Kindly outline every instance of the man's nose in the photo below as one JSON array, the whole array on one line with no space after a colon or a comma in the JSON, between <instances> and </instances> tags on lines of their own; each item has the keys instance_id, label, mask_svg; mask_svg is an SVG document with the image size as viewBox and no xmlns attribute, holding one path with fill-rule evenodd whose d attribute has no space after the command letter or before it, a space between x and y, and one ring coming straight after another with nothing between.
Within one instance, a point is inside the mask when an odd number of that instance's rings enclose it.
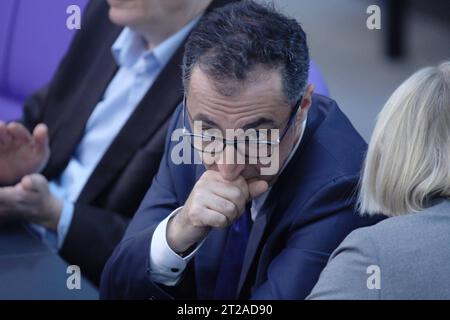
<instances>
[{"instance_id":1,"label":"man's nose","mask_svg":"<svg viewBox=\"0 0 450 320\"><path fill-rule=\"evenodd\" d=\"M233 145L227 145L223 151L222 157L220 159L217 163L217 167L219 172L224 179L229 181L233 181L237 179L241 174L245 167L245 164L239 164L237 160L238 155L236 150Z\"/></svg>"}]
</instances>

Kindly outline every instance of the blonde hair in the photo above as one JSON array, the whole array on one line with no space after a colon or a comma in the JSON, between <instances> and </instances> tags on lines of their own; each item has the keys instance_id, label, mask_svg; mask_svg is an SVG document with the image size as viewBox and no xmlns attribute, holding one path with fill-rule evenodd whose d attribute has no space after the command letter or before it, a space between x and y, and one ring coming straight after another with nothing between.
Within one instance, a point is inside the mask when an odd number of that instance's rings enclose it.
<instances>
[{"instance_id":1,"label":"blonde hair","mask_svg":"<svg viewBox=\"0 0 450 320\"><path fill-rule=\"evenodd\" d=\"M380 113L370 142L360 183L359 206L359 212L370 214L382 213L389 216L393 216L420 211L426 207L428 201L435 197L450 198L450 62L445 62L437 67L428 67L417 72L408 79L393 93Z\"/></svg>"}]
</instances>

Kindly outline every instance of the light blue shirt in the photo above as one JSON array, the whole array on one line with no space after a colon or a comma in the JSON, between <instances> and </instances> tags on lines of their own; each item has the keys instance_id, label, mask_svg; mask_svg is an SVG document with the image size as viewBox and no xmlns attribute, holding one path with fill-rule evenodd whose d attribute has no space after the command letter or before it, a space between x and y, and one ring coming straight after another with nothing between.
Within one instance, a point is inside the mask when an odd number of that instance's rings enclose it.
<instances>
[{"instance_id":1,"label":"light blue shirt","mask_svg":"<svg viewBox=\"0 0 450 320\"><path fill-rule=\"evenodd\" d=\"M71 223L74 210L74 205L87 182L89 178L119 132L153 84L161 71L200 18L199 16L153 49L148 51L144 38L134 31L128 28L124 28L112 47L112 53L119 67L118 71L108 86L103 96L88 119L83 136L64 171L57 179L50 181L49 185L51 192L63 202L63 208L56 233L37 225L31 225L32 229L37 232L43 241L56 251L61 248Z\"/></svg>"}]
</instances>

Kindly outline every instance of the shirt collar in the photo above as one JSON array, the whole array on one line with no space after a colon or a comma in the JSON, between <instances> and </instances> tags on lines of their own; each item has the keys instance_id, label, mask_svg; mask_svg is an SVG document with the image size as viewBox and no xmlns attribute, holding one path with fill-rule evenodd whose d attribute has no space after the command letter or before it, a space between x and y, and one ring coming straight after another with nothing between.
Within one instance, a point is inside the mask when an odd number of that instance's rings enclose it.
<instances>
[{"instance_id":1,"label":"shirt collar","mask_svg":"<svg viewBox=\"0 0 450 320\"><path fill-rule=\"evenodd\" d=\"M270 186L267 191L262 194L258 197L254 199L253 200L251 208L251 212L252 220L255 220L258 213L260 211L264 204L272 188L272 186ZM298 139L294 147L291 151L288 157L280 170L279 175L283 172L285 168L291 160L295 154L300 144L303 137L306 126L307 120L307 116L304 121L302 126L302 130Z\"/></svg>"},{"instance_id":2,"label":"shirt collar","mask_svg":"<svg viewBox=\"0 0 450 320\"><path fill-rule=\"evenodd\" d=\"M142 56L146 60L155 60L161 66L165 66L171 57L200 19L202 15L199 15L188 23L184 27L151 50L147 50L146 42L140 34L126 26L112 46L111 50L117 64L121 67L125 67L130 68L134 66Z\"/></svg>"},{"instance_id":3,"label":"shirt collar","mask_svg":"<svg viewBox=\"0 0 450 320\"><path fill-rule=\"evenodd\" d=\"M165 65L178 48L194 27L200 19L201 14L192 20L176 33L171 36L164 41L153 49L153 52L156 58L161 65Z\"/></svg>"},{"instance_id":4,"label":"shirt collar","mask_svg":"<svg viewBox=\"0 0 450 320\"><path fill-rule=\"evenodd\" d=\"M146 46L144 38L138 34L138 33L127 27L125 27L117 39L114 43L112 47L112 53L115 59L117 64L121 67L125 67L130 68L136 63L140 56L146 52Z\"/></svg>"}]
</instances>

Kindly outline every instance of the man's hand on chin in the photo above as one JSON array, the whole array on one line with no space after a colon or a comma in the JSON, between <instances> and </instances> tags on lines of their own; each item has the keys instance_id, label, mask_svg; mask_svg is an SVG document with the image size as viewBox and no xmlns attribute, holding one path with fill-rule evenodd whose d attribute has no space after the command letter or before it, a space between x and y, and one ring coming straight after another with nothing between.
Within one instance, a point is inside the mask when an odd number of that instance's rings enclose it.
<instances>
[{"instance_id":1,"label":"man's hand on chin","mask_svg":"<svg viewBox=\"0 0 450 320\"><path fill-rule=\"evenodd\" d=\"M48 229L56 231L59 221L63 206L62 202L51 193L48 186L48 182L45 177L39 174L32 174L24 177L16 185L9 187L4 187L0 188L0 220L23 220L27 222L38 224Z\"/></svg>"},{"instance_id":2,"label":"man's hand on chin","mask_svg":"<svg viewBox=\"0 0 450 320\"><path fill-rule=\"evenodd\" d=\"M48 137L48 127L44 124L40 124L36 126L32 134L21 124L13 122L8 124L0 122L0 185L10 185L18 182L25 175L38 172L42 170L48 161L50 155L50 151Z\"/></svg>"},{"instance_id":3,"label":"man's hand on chin","mask_svg":"<svg viewBox=\"0 0 450 320\"><path fill-rule=\"evenodd\" d=\"M196 243L202 240L212 228L224 228L230 226L238 217L244 213L246 203L264 193L268 188L267 182L262 180L256 180L249 183L240 175L235 181L226 181L217 171L207 170L196 183L181 211L168 222L167 233L167 238L169 246L177 253L183 253Z\"/></svg>"}]
</instances>

